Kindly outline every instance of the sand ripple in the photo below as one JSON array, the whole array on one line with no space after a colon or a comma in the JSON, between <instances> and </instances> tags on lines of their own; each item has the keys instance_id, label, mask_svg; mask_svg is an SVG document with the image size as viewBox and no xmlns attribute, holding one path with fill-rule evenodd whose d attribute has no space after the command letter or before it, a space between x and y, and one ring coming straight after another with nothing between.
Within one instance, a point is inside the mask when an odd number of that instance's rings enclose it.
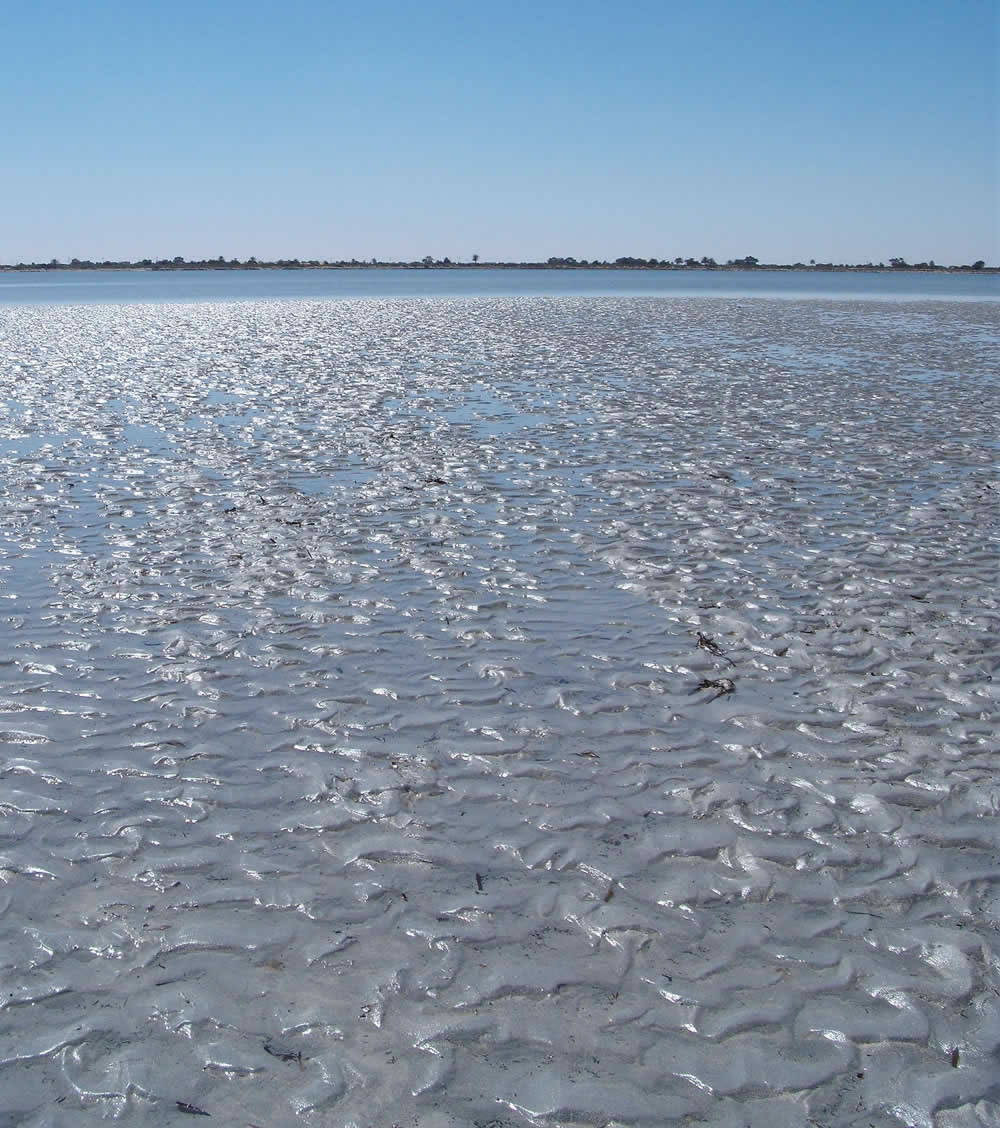
<instances>
[{"instance_id":1,"label":"sand ripple","mask_svg":"<svg viewBox=\"0 0 1000 1128\"><path fill-rule=\"evenodd\" d=\"M1000 311L996 305L638 299L483 299L0 309L0 967L0 1117L11 1124L172 1123L203 1110L221 1123L458 1126L571 1125L995 1125L1000 1031L997 526Z\"/></svg>"}]
</instances>

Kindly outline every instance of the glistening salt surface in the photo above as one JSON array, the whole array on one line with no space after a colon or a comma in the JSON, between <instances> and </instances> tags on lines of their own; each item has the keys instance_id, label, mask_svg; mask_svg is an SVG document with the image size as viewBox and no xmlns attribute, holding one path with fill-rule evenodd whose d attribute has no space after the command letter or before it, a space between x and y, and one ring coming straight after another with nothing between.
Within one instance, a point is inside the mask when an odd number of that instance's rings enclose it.
<instances>
[{"instance_id":1,"label":"glistening salt surface","mask_svg":"<svg viewBox=\"0 0 1000 1128\"><path fill-rule=\"evenodd\" d=\"M1000 1031L998 805L997 435L1000 308L996 304L570 298L103 306L0 309L0 781L0 1114L12 1125L175 1124L200 1111L230 1125L804 1125L995 1125Z\"/></svg>"}]
</instances>

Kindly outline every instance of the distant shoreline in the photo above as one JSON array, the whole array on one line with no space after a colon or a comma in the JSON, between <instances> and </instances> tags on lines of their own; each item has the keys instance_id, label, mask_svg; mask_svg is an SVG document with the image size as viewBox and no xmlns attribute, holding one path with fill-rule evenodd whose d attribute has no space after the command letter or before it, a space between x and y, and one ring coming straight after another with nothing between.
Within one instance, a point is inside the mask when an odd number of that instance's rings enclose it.
<instances>
[{"instance_id":1,"label":"distant shoreline","mask_svg":"<svg viewBox=\"0 0 1000 1128\"><path fill-rule=\"evenodd\" d=\"M1000 267L981 265L940 265L927 263L890 265L878 264L777 264L734 262L724 264L686 263L648 261L614 262L452 262L443 260L428 262L384 262L293 260L267 262L250 259L246 261L233 260L110 262L75 261L71 262L0 264L0 273L104 272L115 271L151 272L268 270L272 271L331 270L405 270L410 271L431 270L468 271L495 270L577 271L583 270L677 272L721 272L870 273L999 274Z\"/></svg>"}]
</instances>

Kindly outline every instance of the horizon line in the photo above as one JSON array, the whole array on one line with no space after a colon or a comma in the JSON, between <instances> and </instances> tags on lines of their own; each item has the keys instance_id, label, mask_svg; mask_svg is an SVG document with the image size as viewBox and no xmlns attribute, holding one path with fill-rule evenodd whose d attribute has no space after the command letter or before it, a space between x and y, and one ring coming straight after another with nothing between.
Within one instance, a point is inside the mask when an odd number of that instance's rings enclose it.
<instances>
[{"instance_id":1,"label":"horizon line","mask_svg":"<svg viewBox=\"0 0 1000 1128\"><path fill-rule=\"evenodd\" d=\"M710 256L664 259L620 256L613 261L552 256L544 260L481 260L477 254L463 261L454 261L447 256L437 259L429 255L419 259L346 259L292 258L258 259L254 254L242 260L235 257L228 259L221 255L213 258L188 259L184 257L105 260L72 258L67 262L53 258L47 261L0 263L2 272L127 269L136 270L329 269L547 269L748 270L835 270L876 271L995 272L1000 268L987 265L982 258L970 263L941 264L933 260L910 262L899 256L876 262L820 262L814 259L784 263L767 263L753 256L719 262Z\"/></svg>"}]
</instances>

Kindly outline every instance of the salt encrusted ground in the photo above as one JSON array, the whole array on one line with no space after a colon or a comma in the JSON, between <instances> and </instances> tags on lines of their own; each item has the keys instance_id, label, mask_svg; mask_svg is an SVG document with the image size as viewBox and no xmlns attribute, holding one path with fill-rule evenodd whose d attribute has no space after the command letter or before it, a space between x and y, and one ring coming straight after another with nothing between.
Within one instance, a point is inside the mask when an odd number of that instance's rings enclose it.
<instances>
[{"instance_id":1,"label":"salt encrusted ground","mask_svg":"<svg viewBox=\"0 0 1000 1128\"><path fill-rule=\"evenodd\" d=\"M202 1110L224 1125L493 1126L552 1125L903 1126L1000 1124L998 669L997 442L1000 305L709 300L471 300L0 309L0 1124L182 1124Z\"/></svg>"}]
</instances>

